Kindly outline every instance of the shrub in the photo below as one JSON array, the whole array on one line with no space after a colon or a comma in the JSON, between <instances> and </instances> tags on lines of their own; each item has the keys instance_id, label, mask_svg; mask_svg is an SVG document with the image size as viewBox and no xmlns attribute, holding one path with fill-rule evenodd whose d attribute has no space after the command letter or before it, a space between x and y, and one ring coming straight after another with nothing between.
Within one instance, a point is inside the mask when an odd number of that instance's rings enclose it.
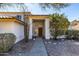
<instances>
[{"instance_id":1,"label":"shrub","mask_svg":"<svg viewBox=\"0 0 79 59\"><path fill-rule=\"evenodd\" d=\"M6 52L10 51L8 50L11 49L11 48L14 44L16 40L16 36L14 34L10 33L3 33L1 34L0 35L0 53Z\"/></svg>"},{"instance_id":2,"label":"shrub","mask_svg":"<svg viewBox=\"0 0 79 59\"><path fill-rule=\"evenodd\" d=\"M72 40L72 39L75 40L79 40L79 30L69 30L65 31L63 30L59 30L55 31L53 30L52 29L51 34L55 40L56 38L57 40L58 35L60 38L60 36L65 35L67 39Z\"/></svg>"},{"instance_id":3,"label":"shrub","mask_svg":"<svg viewBox=\"0 0 79 59\"><path fill-rule=\"evenodd\" d=\"M79 38L79 31L77 30L69 30L66 32L67 38L67 39L71 39L78 40Z\"/></svg>"},{"instance_id":4,"label":"shrub","mask_svg":"<svg viewBox=\"0 0 79 59\"><path fill-rule=\"evenodd\" d=\"M65 31L63 30L55 30L57 31L52 30L51 32L51 36L52 35L54 39L57 39L57 36L60 36L65 35Z\"/></svg>"}]
</instances>

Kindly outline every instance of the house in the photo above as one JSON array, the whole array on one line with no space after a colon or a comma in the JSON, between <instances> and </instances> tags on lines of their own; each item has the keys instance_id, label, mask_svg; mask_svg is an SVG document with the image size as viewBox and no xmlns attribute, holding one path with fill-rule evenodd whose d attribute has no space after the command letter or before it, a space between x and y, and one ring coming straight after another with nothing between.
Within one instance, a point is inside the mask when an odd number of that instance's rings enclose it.
<instances>
[{"instance_id":1,"label":"house","mask_svg":"<svg viewBox=\"0 0 79 59\"><path fill-rule=\"evenodd\" d=\"M26 28L27 26L27 29L26 29L29 34L28 35L29 40L34 38L33 37L33 36L42 37L44 37L46 39L50 39L50 35L49 24L50 20L48 16L49 15L34 15L30 13L32 12L24 12L26 13L20 12L0 12L0 33L14 33L15 34L17 39L16 42L18 42L23 39L24 39L24 22L28 23L27 24ZM24 19L24 14L25 16L25 22Z\"/></svg>"},{"instance_id":2,"label":"house","mask_svg":"<svg viewBox=\"0 0 79 59\"><path fill-rule=\"evenodd\" d=\"M79 21L77 20L75 20L71 22L69 28L71 30L79 30Z\"/></svg>"}]
</instances>

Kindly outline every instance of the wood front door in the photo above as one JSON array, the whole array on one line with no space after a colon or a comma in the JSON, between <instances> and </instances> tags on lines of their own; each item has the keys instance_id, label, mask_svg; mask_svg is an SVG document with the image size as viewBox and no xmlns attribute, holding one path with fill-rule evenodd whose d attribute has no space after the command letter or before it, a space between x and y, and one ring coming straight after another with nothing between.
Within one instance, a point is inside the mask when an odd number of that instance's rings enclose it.
<instances>
[{"instance_id":1,"label":"wood front door","mask_svg":"<svg viewBox=\"0 0 79 59\"><path fill-rule=\"evenodd\" d=\"M38 29L38 36L41 37L42 37L43 33L43 28L41 27L39 28Z\"/></svg>"}]
</instances>

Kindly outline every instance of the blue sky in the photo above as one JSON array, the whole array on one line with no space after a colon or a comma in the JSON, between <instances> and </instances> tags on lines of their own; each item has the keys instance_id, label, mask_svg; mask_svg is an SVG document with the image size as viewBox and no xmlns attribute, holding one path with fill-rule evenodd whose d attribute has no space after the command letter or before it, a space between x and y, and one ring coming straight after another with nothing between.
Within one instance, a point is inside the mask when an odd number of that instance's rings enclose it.
<instances>
[{"instance_id":1,"label":"blue sky","mask_svg":"<svg viewBox=\"0 0 79 59\"><path fill-rule=\"evenodd\" d=\"M69 20L70 21L75 20L75 19L79 20L79 4L78 3L74 3L69 6L61 10L59 13L64 13L65 15L65 17L66 15ZM32 12L34 14L49 14L57 12L54 10L49 10L49 9L46 11L45 11L40 8L41 7L37 5L39 4L25 4L28 6L28 10ZM5 10L9 11L19 11L19 7L18 10L16 9L18 8L12 8L14 7L10 8L12 7L8 8L7 8L3 10L0 10L1 11L7 11Z\"/></svg>"},{"instance_id":2,"label":"blue sky","mask_svg":"<svg viewBox=\"0 0 79 59\"><path fill-rule=\"evenodd\" d=\"M69 6L65 8L58 12L60 13L64 13L65 15L69 20L70 21L75 20L75 19L79 20L79 4L78 3L74 3ZM33 5L29 5L28 4L29 8L33 14L49 14L57 12L54 10L49 10L45 11L40 8L39 6L35 5L31 4Z\"/></svg>"}]
</instances>

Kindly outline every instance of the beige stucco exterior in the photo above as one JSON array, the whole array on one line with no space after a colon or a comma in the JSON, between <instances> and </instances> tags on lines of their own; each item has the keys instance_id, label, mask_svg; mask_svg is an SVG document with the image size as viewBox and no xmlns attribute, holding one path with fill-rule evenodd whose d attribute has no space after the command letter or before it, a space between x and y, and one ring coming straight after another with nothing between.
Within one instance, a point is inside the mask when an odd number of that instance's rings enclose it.
<instances>
[{"instance_id":1,"label":"beige stucco exterior","mask_svg":"<svg viewBox=\"0 0 79 59\"><path fill-rule=\"evenodd\" d=\"M39 20L33 20L33 35L39 36L39 28L42 28L42 36L44 36L45 30L45 24L44 26L45 22L44 20L37 21ZM37 34L34 34L35 33Z\"/></svg>"},{"instance_id":2,"label":"beige stucco exterior","mask_svg":"<svg viewBox=\"0 0 79 59\"><path fill-rule=\"evenodd\" d=\"M50 17L47 15L31 15L29 16L28 17L28 18L40 20L43 20Z\"/></svg>"},{"instance_id":3,"label":"beige stucco exterior","mask_svg":"<svg viewBox=\"0 0 79 59\"><path fill-rule=\"evenodd\" d=\"M16 42L15 43L23 39L24 39L24 29L23 22L16 20L16 18L0 18L0 33L14 33L12 34L16 35Z\"/></svg>"},{"instance_id":4,"label":"beige stucco exterior","mask_svg":"<svg viewBox=\"0 0 79 59\"><path fill-rule=\"evenodd\" d=\"M79 21L74 20L73 23L72 21L69 27L70 30L79 30Z\"/></svg>"},{"instance_id":5,"label":"beige stucco exterior","mask_svg":"<svg viewBox=\"0 0 79 59\"><path fill-rule=\"evenodd\" d=\"M72 30L79 30L79 24L76 26L70 26L69 29Z\"/></svg>"},{"instance_id":6,"label":"beige stucco exterior","mask_svg":"<svg viewBox=\"0 0 79 59\"><path fill-rule=\"evenodd\" d=\"M30 12L0 12L1 16L3 14L4 15L8 15L9 13L9 16L15 14L13 15L19 14L17 15L23 14L24 14L24 13L28 15L32 13Z\"/></svg>"},{"instance_id":7,"label":"beige stucco exterior","mask_svg":"<svg viewBox=\"0 0 79 59\"><path fill-rule=\"evenodd\" d=\"M28 26L27 24L28 32L27 30L28 34L28 38L31 39L33 39L34 32L36 31L37 33L37 37L39 32L38 30L41 26L43 35L46 39L50 39L50 35L49 26L49 22L50 20L48 15L33 15L29 12L27 12L25 13L26 17L24 21L23 16L24 15L23 12L0 12L0 17L1 15L0 20L0 33L14 33L16 35L16 39L17 38L15 43L20 41L20 40L24 39L24 23L27 22ZM17 15L21 15L23 17L21 19L17 19L16 17ZM8 16L6 17L3 16ZM35 21L37 22L34 22ZM40 23L40 21L41 21L41 22Z\"/></svg>"}]
</instances>

